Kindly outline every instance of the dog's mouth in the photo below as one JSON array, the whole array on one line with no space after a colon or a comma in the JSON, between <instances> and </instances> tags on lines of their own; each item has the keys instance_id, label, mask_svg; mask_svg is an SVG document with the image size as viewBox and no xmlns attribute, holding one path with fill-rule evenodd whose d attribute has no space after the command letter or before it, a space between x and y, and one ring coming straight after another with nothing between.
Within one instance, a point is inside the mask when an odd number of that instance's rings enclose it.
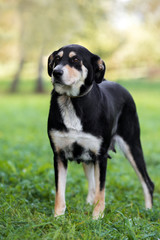
<instances>
[{"instance_id":1,"label":"dog's mouth","mask_svg":"<svg viewBox=\"0 0 160 240\"><path fill-rule=\"evenodd\" d=\"M58 85L62 87L65 86L63 87L68 87L68 88L73 86L75 83L76 82L69 83L62 80L64 79L60 78L54 78L53 76L51 83L52 81L53 86Z\"/></svg>"},{"instance_id":2,"label":"dog's mouth","mask_svg":"<svg viewBox=\"0 0 160 240\"><path fill-rule=\"evenodd\" d=\"M62 82L62 80L61 79L54 78L53 83L54 84L66 85Z\"/></svg>"}]
</instances>

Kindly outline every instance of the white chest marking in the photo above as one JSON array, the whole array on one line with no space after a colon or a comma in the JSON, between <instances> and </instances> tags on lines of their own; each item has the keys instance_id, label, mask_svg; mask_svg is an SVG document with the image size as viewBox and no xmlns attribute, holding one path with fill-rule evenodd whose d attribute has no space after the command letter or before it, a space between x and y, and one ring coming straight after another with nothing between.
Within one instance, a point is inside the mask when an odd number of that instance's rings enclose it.
<instances>
[{"instance_id":1,"label":"white chest marking","mask_svg":"<svg viewBox=\"0 0 160 240\"><path fill-rule=\"evenodd\" d=\"M78 118L76 114L73 106L71 101L69 97L65 96L61 96L58 98L58 102L61 112L61 116L62 114L63 121L67 129L75 130L80 131L82 131L82 127L80 119Z\"/></svg>"},{"instance_id":2,"label":"white chest marking","mask_svg":"<svg viewBox=\"0 0 160 240\"><path fill-rule=\"evenodd\" d=\"M96 154L98 154L100 149L101 141L102 141L101 138L98 138L88 133L73 131L75 130L71 130L68 132L63 132L55 130L51 130L50 133L50 135L54 143L56 148L64 150L67 146L71 151L72 149L72 144L76 143L75 142L86 150L91 151Z\"/></svg>"},{"instance_id":3,"label":"white chest marking","mask_svg":"<svg viewBox=\"0 0 160 240\"><path fill-rule=\"evenodd\" d=\"M71 101L67 96L60 96L58 99L58 103L61 111L61 115L63 119L63 121L65 125L69 132L59 131L53 129L50 131L50 135L52 140L53 141L57 151L61 150L62 149L65 153L66 158L73 158L72 152L74 143L76 143L83 148L83 151L80 157L83 160L92 160L89 153L90 151L96 155L98 156L101 145L102 139L94 136L92 134L83 132L83 128L80 120L77 116Z\"/></svg>"}]
</instances>

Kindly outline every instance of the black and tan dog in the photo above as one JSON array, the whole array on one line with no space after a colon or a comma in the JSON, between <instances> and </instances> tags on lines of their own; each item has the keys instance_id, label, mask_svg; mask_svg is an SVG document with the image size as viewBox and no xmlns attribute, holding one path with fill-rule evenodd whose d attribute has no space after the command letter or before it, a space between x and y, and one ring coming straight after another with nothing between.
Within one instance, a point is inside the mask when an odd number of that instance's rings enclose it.
<instances>
[{"instance_id":1,"label":"black and tan dog","mask_svg":"<svg viewBox=\"0 0 160 240\"><path fill-rule=\"evenodd\" d=\"M79 45L68 45L54 52L49 56L48 63L48 73L52 80L54 87L52 94L48 123L48 133L50 141L54 154L55 179L56 187L55 210L55 217L64 214L66 206L65 201L65 192L67 169L67 164L68 160L72 160L83 163L85 174L88 180L89 189L87 198L87 202L95 205L92 218L96 219L103 216L105 205L105 181L108 153L110 149L114 150L114 144L118 143L124 154L131 164L138 176L143 188L146 208L151 208L154 185L148 175L144 159L140 141L140 131L138 118L134 101L128 91L118 84L104 80L105 64L99 56L93 54L85 48Z\"/></svg>"}]
</instances>

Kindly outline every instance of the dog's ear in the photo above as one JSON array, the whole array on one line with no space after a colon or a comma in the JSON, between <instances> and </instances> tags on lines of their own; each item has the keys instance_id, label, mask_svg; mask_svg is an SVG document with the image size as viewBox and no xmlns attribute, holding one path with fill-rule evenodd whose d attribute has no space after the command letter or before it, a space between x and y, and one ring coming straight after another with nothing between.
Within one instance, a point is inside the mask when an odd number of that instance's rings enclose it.
<instances>
[{"instance_id":1,"label":"dog's ear","mask_svg":"<svg viewBox=\"0 0 160 240\"><path fill-rule=\"evenodd\" d=\"M92 59L92 63L94 72L94 76L96 83L101 83L104 77L106 67L104 62L99 56L95 55L93 55Z\"/></svg>"},{"instance_id":2,"label":"dog's ear","mask_svg":"<svg viewBox=\"0 0 160 240\"><path fill-rule=\"evenodd\" d=\"M51 77L53 70L53 65L55 56L57 52L58 51L53 52L48 58L48 75Z\"/></svg>"}]
</instances>

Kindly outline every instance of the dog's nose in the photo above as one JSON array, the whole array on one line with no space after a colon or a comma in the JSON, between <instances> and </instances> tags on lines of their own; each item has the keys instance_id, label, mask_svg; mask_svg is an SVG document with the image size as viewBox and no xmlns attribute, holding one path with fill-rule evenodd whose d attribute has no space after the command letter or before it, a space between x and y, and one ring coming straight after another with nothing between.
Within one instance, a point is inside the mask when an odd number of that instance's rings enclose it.
<instances>
[{"instance_id":1,"label":"dog's nose","mask_svg":"<svg viewBox=\"0 0 160 240\"><path fill-rule=\"evenodd\" d=\"M53 76L56 78L60 78L63 74L63 70L58 69L54 69L56 70L53 70Z\"/></svg>"}]
</instances>

